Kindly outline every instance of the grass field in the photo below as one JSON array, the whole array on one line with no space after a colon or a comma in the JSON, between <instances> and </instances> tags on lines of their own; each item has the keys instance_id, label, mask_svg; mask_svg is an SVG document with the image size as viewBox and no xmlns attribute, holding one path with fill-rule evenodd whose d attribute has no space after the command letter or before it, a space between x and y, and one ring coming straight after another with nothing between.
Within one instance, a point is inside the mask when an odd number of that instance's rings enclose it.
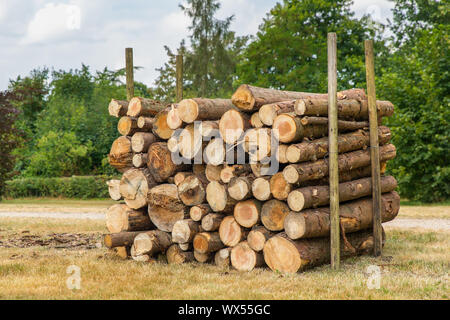
<instances>
[{"instance_id":1,"label":"grass field","mask_svg":"<svg viewBox=\"0 0 450 320\"><path fill-rule=\"evenodd\" d=\"M168 265L163 262L151 264L120 260L104 248L94 246L101 241L101 235L106 232L103 221L63 219L0 218L0 299L449 299L449 291L450 237L448 232L412 231L393 229L387 230L387 240L384 251L384 258L361 257L345 260L340 271L331 271L328 265L293 275L277 273L264 269L258 269L248 273L241 273L231 269L199 264ZM58 246L37 246L28 240L45 241L52 238L52 233L67 233L88 237L92 248L81 247L54 248ZM66 287L66 280L70 275L65 272L71 264L81 268L81 290L71 290ZM47 200L45 206L58 205L68 207L72 206L101 208L110 204L99 200L95 201L67 203L62 200ZM371 265L381 266L381 287L377 289L368 289L367 282L369 275L366 268ZM31 203L1 203L0 209L10 205L37 205L30 199ZM422 214L420 209L417 213L411 212L414 216ZM12 247L5 248L5 243Z\"/></svg>"}]
</instances>

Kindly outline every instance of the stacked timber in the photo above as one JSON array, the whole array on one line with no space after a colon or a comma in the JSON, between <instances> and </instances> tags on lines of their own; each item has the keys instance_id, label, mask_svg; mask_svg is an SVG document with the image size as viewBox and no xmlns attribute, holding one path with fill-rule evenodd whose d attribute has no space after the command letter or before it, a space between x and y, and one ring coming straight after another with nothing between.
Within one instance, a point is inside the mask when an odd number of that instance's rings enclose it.
<instances>
[{"instance_id":1,"label":"stacked timber","mask_svg":"<svg viewBox=\"0 0 450 320\"><path fill-rule=\"evenodd\" d=\"M119 256L143 262L153 262L162 255L170 263L213 263L221 267L230 266L241 271L250 271L256 267L267 266L275 271L295 272L330 262L330 194L328 176L328 105L327 94L284 91L241 85L230 99L192 98L168 105L149 99L136 97L129 101L112 100L109 109L111 115L119 118L118 129L121 136L114 141L109 156L109 163L123 174L121 179L107 182L111 198L120 202L108 209L107 226L110 233L104 239L105 245L116 250ZM373 250L372 225L372 191L367 98L363 89L351 89L338 93L338 148L341 243L341 257L369 254ZM384 174L387 162L395 157L397 149L390 143L391 133L388 127L382 125L382 118L393 115L394 107L389 101L377 101L379 150L382 173L381 183L382 201L381 214L382 222L389 222L397 216L400 202L395 178Z\"/></svg>"}]
</instances>

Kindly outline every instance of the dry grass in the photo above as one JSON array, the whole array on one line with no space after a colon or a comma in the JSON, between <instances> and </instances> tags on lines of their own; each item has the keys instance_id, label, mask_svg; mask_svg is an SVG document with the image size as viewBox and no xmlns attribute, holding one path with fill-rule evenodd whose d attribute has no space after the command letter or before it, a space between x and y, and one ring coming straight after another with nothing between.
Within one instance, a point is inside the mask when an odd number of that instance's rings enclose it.
<instances>
[{"instance_id":1,"label":"dry grass","mask_svg":"<svg viewBox=\"0 0 450 320\"><path fill-rule=\"evenodd\" d=\"M99 199L85 200L69 199L47 198L23 198L25 199L3 200L0 203L0 211L19 212L17 211L30 212L106 212L106 208L118 202L108 199Z\"/></svg>"},{"instance_id":2,"label":"dry grass","mask_svg":"<svg viewBox=\"0 0 450 320\"><path fill-rule=\"evenodd\" d=\"M446 205L430 205L428 206L400 206L400 211L398 217L403 218L428 219L433 218L446 219L450 219L450 206Z\"/></svg>"},{"instance_id":3,"label":"dry grass","mask_svg":"<svg viewBox=\"0 0 450 320\"><path fill-rule=\"evenodd\" d=\"M49 249L41 247L21 248L1 248L0 253L0 299L448 299L448 274L450 258L449 253L450 238L448 233L389 230L387 234L388 238L384 252L385 256L393 256L383 260L367 257L363 257L347 260L343 264L341 271L332 271L327 265L307 272L291 275L276 273L263 269L255 270L249 273L242 273L209 265L190 264L177 266L162 263L146 264L120 260L103 248L88 250ZM105 233L105 229L101 221L47 219L16 219L0 218L0 239L26 230L33 234L45 235L49 230L56 232ZM72 264L81 267L81 290L69 290L66 286L66 268ZM381 288L369 290L366 285L367 278L366 269L371 264L381 265L382 270Z\"/></svg>"}]
</instances>

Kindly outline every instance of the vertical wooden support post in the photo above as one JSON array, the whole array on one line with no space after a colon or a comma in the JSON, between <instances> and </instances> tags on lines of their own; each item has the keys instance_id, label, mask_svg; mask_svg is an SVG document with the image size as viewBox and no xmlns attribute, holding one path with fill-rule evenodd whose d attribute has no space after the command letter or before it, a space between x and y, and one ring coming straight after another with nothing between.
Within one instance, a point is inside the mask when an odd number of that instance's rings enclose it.
<instances>
[{"instance_id":1,"label":"vertical wooden support post","mask_svg":"<svg viewBox=\"0 0 450 320\"><path fill-rule=\"evenodd\" d=\"M329 174L330 196L330 225L331 265L332 269L339 269L340 261L340 247L339 192L338 154L338 121L337 98L337 42L336 33L328 33L328 91L329 143Z\"/></svg>"},{"instance_id":2,"label":"vertical wooden support post","mask_svg":"<svg viewBox=\"0 0 450 320\"><path fill-rule=\"evenodd\" d=\"M126 82L127 96L127 100L130 101L134 96L134 76L133 55L133 49L131 48L126 48L125 50L126 66Z\"/></svg>"},{"instance_id":3,"label":"vertical wooden support post","mask_svg":"<svg viewBox=\"0 0 450 320\"><path fill-rule=\"evenodd\" d=\"M179 102L183 99L183 55L177 55L176 58L176 101Z\"/></svg>"},{"instance_id":4,"label":"vertical wooden support post","mask_svg":"<svg viewBox=\"0 0 450 320\"><path fill-rule=\"evenodd\" d=\"M378 133L378 124L376 102L375 77L374 64L374 59L373 40L366 40L365 45L366 82L367 88L369 115L370 139L372 184L373 218L374 255L379 257L382 253L382 234L381 211L380 165Z\"/></svg>"}]
</instances>

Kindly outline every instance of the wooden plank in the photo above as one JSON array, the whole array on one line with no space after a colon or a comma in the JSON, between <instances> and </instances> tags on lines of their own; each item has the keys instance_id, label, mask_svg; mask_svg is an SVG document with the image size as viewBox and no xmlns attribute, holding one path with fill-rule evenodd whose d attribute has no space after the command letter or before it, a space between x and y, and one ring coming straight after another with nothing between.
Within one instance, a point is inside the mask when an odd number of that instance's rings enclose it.
<instances>
[{"instance_id":1,"label":"wooden plank","mask_svg":"<svg viewBox=\"0 0 450 320\"><path fill-rule=\"evenodd\" d=\"M332 269L339 269L340 261L340 241L339 218L339 183L338 160L338 121L337 98L337 40L336 33L328 33L328 116L329 120L328 124L329 142L329 173L330 195L330 241L331 265Z\"/></svg>"},{"instance_id":2,"label":"wooden plank","mask_svg":"<svg viewBox=\"0 0 450 320\"><path fill-rule=\"evenodd\" d=\"M184 99L183 98L183 55L177 55L176 58L176 101L179 102Z\"/></svg>"},{"instance_id":3,"label":"wooden plank","mask_svg":"<svg viewBox=\"0 0 450 320\"><path fill-rule=\"evenodd\" d=\"M373 40L366 40L365 45L366 82L367 88L369 115L370 141L371 158L372 180L373 219L374 254L376 256L381 256L382 252L382 235L381 212L381 197L380 176L380 172L378 130L377 112L376 103L375 77L374 62Z\"/></svg>"},{"instance_id":4,"label":"wooden plank","mask_svg":"<svg viewBox=\"0 0 450 320\"><path fill-rule=\"evenodd\" d=\"M134 96L134 85L133 54L133 49L131 48L126 48L125 50L126 62L126 82L127 96L127 100L130 101Z\"/></svg>"}]
</instances>

